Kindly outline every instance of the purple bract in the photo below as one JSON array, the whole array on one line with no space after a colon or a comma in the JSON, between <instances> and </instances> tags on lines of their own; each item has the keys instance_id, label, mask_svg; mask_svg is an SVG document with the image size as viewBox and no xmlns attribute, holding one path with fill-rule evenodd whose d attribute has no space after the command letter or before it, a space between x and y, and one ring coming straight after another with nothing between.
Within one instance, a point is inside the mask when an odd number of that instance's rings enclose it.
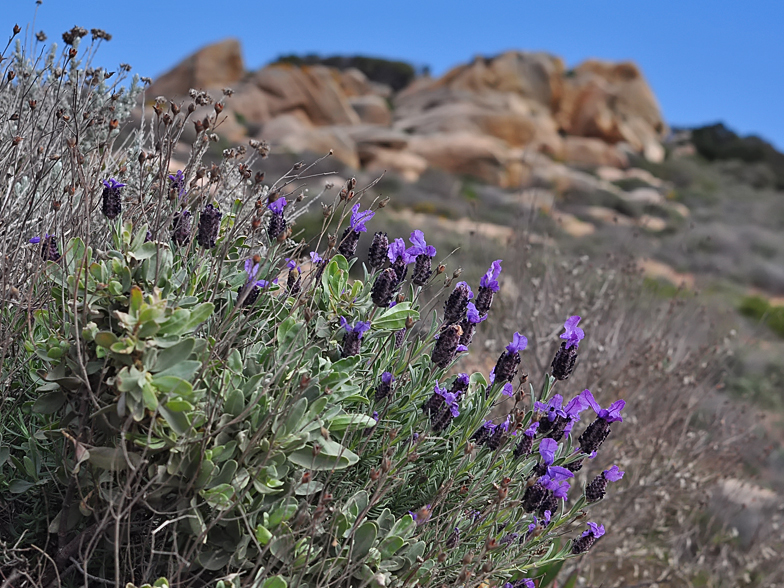
<instances>
[{"instance_id":1,"label":"purple bract","mask_svg":"<svg viewBox=\"0 0 784 588\"><path fill-rule=\"evenodd\" d=\"M281 197L276 200L268 205L269 210L274 214L282 215L284 209L287 204L285 197Z\"/></svg>"},{"instance_id":2,"label":"purple bract","mask_svg":"<svg viewBox=\"0 0 784 588\"><path fill-rule=\"evenodd\" d=\"M502 270L501 265L501 261L500 259L493 262L487 272L480 280L480 286L488 288L494 292L498 292L500 288L498 281L498 278Z\"/></svg>"},{"instance_id":3,"label":"purple bract","mask_svg":"<svg viewBox=\"0 0 784 588\"><path fill-rule=\"evenodd\" d=\"M614 402L606 409L601 408L590 391L586 389L580 395L593 409L596 413L598 418L602 418L608 422L623 421L621 414L620 414L625 406L625 400L618 400Z\"/></svg>"},{"instance_id":4,"label":"purple bract","mask_svg":"<svg viewBox=\"0 0 784 588\"><path fill-rule=\"evenodd\" d=\"M579 342L584 338L584 331L577 326L581 319L581 316L574 315L567 319L564 324L565 332L559 337L566 340L566 348L577 347L579 346Z\"/></svg>"},{"instance_id":5,"label":"purple bract","mask_svg":"<svg viewBox=\"0 0 784 588\"><path fill-rule=\"evenodd\" d=\"M367 210L359 213L360 203L356 203L352 209L350 224L351 229L356 232L366 232L367 229L364 223L372 219L375 214L372 210Z\"/></svg>"},{"instance_id":6,"label":"purple bract","mask_svg":"<svg viewBox=\"0 0 784 588\"><path fill-rule=\"evenodd\" d=\"M412 258L422 254L426 254L431 258L436 255L436 251L435 247L427 245L425 240L423 231L419 230L415 230L411 234L409 239L413 246L406 251Z\"/></svg>"},{"instance_id":7,"label":"purple bract","mask_svg":"<svg viewBox=\"0 0 784 588\"><path fill-rule=\"evenodd\" d=\"M527 347L527 338L519 333L520 332L515 332L513 336L513 342L506 346L506 350L511 353L519 352L523 350Z\"/></svg>"}]
</instances>

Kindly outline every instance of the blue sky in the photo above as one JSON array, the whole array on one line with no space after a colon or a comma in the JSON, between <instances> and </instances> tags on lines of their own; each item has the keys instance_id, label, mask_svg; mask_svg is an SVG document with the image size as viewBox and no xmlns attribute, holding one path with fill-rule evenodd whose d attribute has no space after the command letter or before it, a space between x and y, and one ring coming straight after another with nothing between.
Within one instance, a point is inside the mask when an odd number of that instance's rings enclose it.
<instances>
[{"instance_id":1,"label":"blue sky","mask_svg":"<svg viewBox=\"0 0 784 588\"><path fill-rule=\"evenodd\" d=\"M400 59L429 66L436 76L478 54L491 55L510 49L541 50L561 56L570 67L589 57L611 60L632 60L639 64L658 98L667 121L673 125L696 125L722 120L739 132L759 134L784 150L784 45L781 41L784 12L783 0L730 1L714 0L523 0L443 1L439 0L343 1L186 0L178 3L147 0L42 0L34 30L42 29L54 40L75 24L106 29L114 38L100 50L97 62L108 67L128 61L139 74L155 77L204 44L232 36L241 39L247 68L254 69L285 53L364 54ZM3 27L29 24L35 12L35 0L4 0Z\"/></svg>"}]
</instances>

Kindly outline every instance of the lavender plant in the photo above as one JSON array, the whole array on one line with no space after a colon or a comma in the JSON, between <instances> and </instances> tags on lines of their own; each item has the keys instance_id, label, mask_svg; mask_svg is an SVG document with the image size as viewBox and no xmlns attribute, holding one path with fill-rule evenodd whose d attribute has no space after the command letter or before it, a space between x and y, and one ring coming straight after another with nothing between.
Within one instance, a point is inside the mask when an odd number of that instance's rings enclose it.
<instances>
[{"instance_id":1,"label":"lavender plant","mask_svg":"<svg viewBox=\"0 0 784 588\"><path fill-rule=\"evenodd\" d=\"M444 272L431 270L436 250L418 229L409 236L412 245L378 236L367 256L356 247L380 206L352 178L325 208L325 229L305 247L291 239L291 226L315 199L296 196L311 169L301 164L269 186L251 168L262 165L268 147L256 141L224 151L220 164L202 164L224 103L197 91L186 105L157 99L149 126L135 130L121 146L111 142L116 125L69 144L68 167L24 168L12 179L13 211L24 205L16 200L34 193L37 204L59 197L60 191L26 187L65 184L73 188L70 201L4 225L5 238L15 240L31 269L3 274L14 283L16 304L3 311L3 330L17 333L22 346L5 345L4 380L12 391L0 408L5 425L0 442L0 541L14 546L13 557L0 565L43 585L65 582L271 588L346 586L531 586L540 569L586 552L605 532L600 524L586 520L586 507L604 497L619 468L609 468L585 489L570 487L576 468L605 468L600 446L621 416L623 400L601 409L589 391L569 391L554 367L538 388L516 373L525 360L526 336L516 331L490 375L455 373L500 288L501 260L494 262L480 282L475 300L469 283L457 283L441 314L422 295ZM169 175L170 156L195 108L212 104L215 113L194 123L197 133L186 168ZM68 117L84 119L85 105L117 103L99 81L74 91L78 108ZM71 31L64 59L71 87L84 78L72 55L80 37ZM564 324L569 356L574 357L583 334L573 316ZM47 97L62 84L51 63L44 64L40 92ZM580 413L591 406L598 417L578 436ZM332 222L345 226L339 239L327 232ZM365 257L362 279L349 275ZM6 84L1 91L17 96L24 90Z\"/></svg>"}]
</instances>

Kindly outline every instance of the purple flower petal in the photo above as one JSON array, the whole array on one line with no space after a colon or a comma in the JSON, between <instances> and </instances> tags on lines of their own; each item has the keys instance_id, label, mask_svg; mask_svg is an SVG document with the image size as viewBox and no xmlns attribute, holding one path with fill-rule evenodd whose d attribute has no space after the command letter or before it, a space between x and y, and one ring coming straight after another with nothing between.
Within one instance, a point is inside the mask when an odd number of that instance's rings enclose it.
<instances>
[{"instance_id":1,"label":"purple flower petal","mask_svg":"<svg viewBox=\"0 0 784 588\"><path fill-rule=\"evenodd\" d=\"M455 288L462 286L463 286L467 289L468 293L468 300L472 300L473 299L475 295L472 290L470 286L467 282L463 281L456 283Z\"/></svg>"},{"instance_id":2,"label":"purple flower petal","mask_svg":"<svg viewBox=\"0 0 784 588\"><path fill-rule=\"evenodd\" d=\"M352 209L352 213L351 217L350 226L353 231L360 232L366 232L367 229L364 223L372 219L375 214L372 210L367 210L359 213L360 203L356 203Z\"/></svg>"},{"instance_id":3,"label":"purple flower petal","mask_svg":"<svg viewBox=\"0 0 784 588\"><path fill-rule=\"evenodd\" d=\"M574 477L574 473L567 469L563 467L559 466L549 466L547 470L547 474L552 480L557 481L561 481L570 478Z\"/></svg>"},{"instance_id":4,"label":"purple flower petal","mask_svg":"<svg viewBox=\"0 0 784 588\"><path fill-rule=\"evenodd\" d=\"M102 182L105 187L111 189L118 189L126 186L126 184L118 181L113 178L109 178L108 180L103 180Z\"/></svg>"},{"instance_id":5,"label":"purple flower petal","mask_svg":"<svg viewBox=\"0 0 784 588\"><path fill-rule=\"evenodd\" d=\"M524 434L529 437L534 437L538 428L540 424L538 421L534 421L524 432Z\"/></svg>"},{"instance_id":6,"label":"purple flower petal","mask_svg":"<svg viewBox=\"0 0 784 588\"><path fill-rule=\"evenodd\" d=\"M492 262L491 266L486 273L480 280L480 286L488 288L494 292L498 292L500 288L497 280L502 270L501 265L501 259Z\"/></svg>"},{"instance_id":7,"label":"purple flower petal","mask_svg":"<svg viewBox=\"0 0 784 588\"><path fill-rule=\"evenodd\" d=\"M392 383L395 379L391 372L386 371L382 373L381 379L383 383L388 385Z\"/></svg>"},{"instance_id":8,"label":"purple flower petal","mask_svg":"<svg viewBox=\"0 0 784 588\"><path fill-rule=\"evenodd\" d=\"M276 200L268 205L269 210L273 213L279 215L283 213L284 208L287 204L286 197L281 197Z\"/></svg>"},{"instance_id":9,"label":"purple flower petal","mask_svg":"<svg viewBox=\"0 0 784 588\"><path fill-rule=\"evenodd\" d=\"M470 381L469 376L465 373L460 373L457 377L455 381L455 382L460 384L463 388L468 386Z\"/></svg>"},{"instance_id":10,"label":"purple flower petal","mask_svg":"<svg viewBox=\"0 0 784 588\"><path fill-rule=\"evenodd\" d=\"M413 246L406 251L412 259L413 258L421 254L426 254L431 258L436 255L436 249L432 246L428 246L424 237L424 233L420 230L414 230L411 234L409 239Z\"/></svg>"},{"instance_id":11,"label":"purple flower petal","mask_svg":"<svg viewBox=\"0 0 784 588\"><path fill-rule=\"evenodd\" d=\"M541 440L539 448L539 452L542 457L544 463L549 466L553 463L554 459L555 452L557 451L558 445L556 441L550 438L546 438Z\"/></svg>"},{"instance_id":12,"label":"purple flower petal","mask_svg":"<svg viewBox=\"0 0 784 588\"><path fill-rule=\"evenodd\" d=\"M584 532L581 536L586 536L591 534L597 538L603 536L605 533L605 529L603 525L599 525L593 522L589 522L587 523L589 530Z\"/></svg>"},{"instance_id":13,"label":"purple flower petal","mask_svg":"<svg viewBox=\"0 0 784 588\"><path fill-rule=\"evenodd\" d=\"M559 337L566 340L566 348L577 347L579 346L579 342L584 338L584 331L577 326L581 319L580 316L575 315L568 318L564 323L565 333L561 334Z\"/></svg>"},{"instance_id":14,"label":"purple flower petal","mask_svg":"<svg viewBox=\"0 0 784 588\"><path fill-rule=\"evenodd\" d=\"M614 482L622 479L625 473L624 471L621 471L617 465L613 465L610 469L603 472L606 480Z\"/></svg>"},{"instance_id":15,"label":"purple flower petal","mask_svg":"<svg viewBox=\"0 0 784 588\"><path fill-rule=\"evenodd\" d=\"M40 243L41 241L41 237L39 236L35 236L30 239L29 238L29 243L36 244Z\"/></svg>"},{"instance_id":16,"label":"purple flower petal","mask_svg":"<svg viewBox=\"0 0 784 588\"><path fill-rule=\"evenodd\" d=\"M317 252L313 251L309 253L311 260L312 264L317 264L322 262L323 260Z\"/></svg>"},{"instance_id":17,"label":"purple flower petal","mask_svg":"<svg viewBox=\"0 0 784 588\"><path fill-rule=\"evenodd\" d=\"M514 388L512 384L508 382L503 387L501 391L503 395L510 397L514 396Z\"/></svg>"},{"instance_id":18,"label":"purple flower petal","mask_svg":"<svg viewBox=\"0 0 784 588\"><path fill-rule=\"evenodd\" d=\"M519 352L523 350L527 347L527 338L519 333L520 332L515 332L513 336L513 342L506 346L507 352L512 353Z\"/></svg>"}]
</instances>

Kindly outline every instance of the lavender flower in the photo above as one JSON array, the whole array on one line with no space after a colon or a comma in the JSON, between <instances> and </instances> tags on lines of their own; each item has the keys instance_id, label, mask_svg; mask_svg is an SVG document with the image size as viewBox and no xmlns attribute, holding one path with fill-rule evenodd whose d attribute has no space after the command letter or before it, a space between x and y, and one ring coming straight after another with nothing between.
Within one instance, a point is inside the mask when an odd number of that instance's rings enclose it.
<instances>
[{"instance_id":1,"label":"lavender flower","mask_svg":"<svg viewBox=\"0 0 784 588\"><path fill-rule=\"evenodd\" d=\"M491 266L486 273L480 280L480 286L477 297L476 304L479 313L483 315L487 314L492 304L494 294L498 292L500 288L498 278L502 270L501 265L501 260L497 260L492 262Z\"/></svg>"},{"instance_id":2,"label":"lavender flower","mask_svg":"<svg viewBox=\"0 0 784 588\"><path fill-rule=\"evenodd\" d=\"M56 236L46 233L43 239L39 236L34 236L28 241L32 244L42 243L41 250L41 256L44 261L49 261L58 262L61 258L61 257L57 243Z\"/></svg>"},{"instance_id":3,"label":"lavender flower","mask_svg":"<svg viewBox=\"0 0 784 588\"><path fill-rule=\"evenodd\" d=\"M375 401L380 401L386 398L391 394L392 390L392 386L395 380L394 375L390 372L386 371L382 373L381 379L381 383L377 386L375 396Z\"/></svg>"},{"instance_id":4,"label":"lavender flower","mask_svg":"<svg viewBox=\"0 0 784 588\"><path fill-rule=\"evenodd\" d=\"M587 522L588 530L583 533L580 538L575 540L572 547L572 554L578 554L583 553L589 550L593 545L597 539L605 534L605 529L603 525L598 525L593 522Z\"/></svg>"},{"instance_id":5,"label":"lavender flower","mask_svg":"<svg viewBox=\"0 0 784 588\"><path fill-rule=\"evenodd\" d=\"M447 538L445 542L445 547L448 549L453 549L459 545L460 541L460 531L458 527L454 527L453 531Z\"/></svg>"},{"instance_id":6,"label":"lavender flower","mask_svg":"<svg viewBox=\"0 0 784 588\"><path fill-rule=\"evenodd\" d=\"M122 202L120 189L127 185L119 182L112 177L107 180L102 181L104 188L102 192L102 212L108 219L112 220L118 216L122 210Z\"/></svg>"},{"instance_id":7,"label":"lavender flower","mask_svg":"<svg viewBox=\"0 0 784 588\"><path fill-rule=\"evenodd\" d=\"M575 476L574 474L566 468L559 466L553 466L555 456L558 446L556 440L545 438L540 441L539 452L543 462L538 466L543 472L543 478L544 482L551 480L558 482Z\"/></svg>"},{"instance_id":8,"label":"lavender flower","mask_svg":"<svg viewBox=\"0 0 784 588\"><path fill-rule=\"evenodd\" d=\"M503 395L509 397L513 397L514 395L514 388L511 383L507 382L503 387L501 391Z\"/></svg>"},{"instance_id":9,"label":"lavender flower","mask_svg":"<svg viewBox=\"0 0 784 588\"><path fill-rule=\"evenodd\" d=\"M399 330L394 333L394 337L395 343L394 348L399 349L403 345L407 331L408 330L404 328Z\"/></svg>"},{"instance_id":10,"label":"lavender flower","mask_svg":"<svg viewBox=\"0 0 784 588\"><path fill-rule=\"evenodd\" d=\"M185 184L185 177L182 170L178 170L175 175L168 175L168 178L171 183L169 190L171 199L181 199L186 195Z\"/></svg>"},{"instance_id":11,"label":"lavender flower","mask_svg":"<svg viewBox=\"0 0 784 588\"><path fill-rule=\"evenodd\" d=\"M426 404L431 405L424 408L430 409L431 425L435 432L439 432L445 430L449 425L454 417L459 416L458 395L441 387L436 383L433 394L442 397L442 402L434 401L431 403L430 399ZM434 412L431 407L438 405Z\"/></svg>"},{"instance_id":12,"label":"lavender flower","mask_svg":"<svg viewBox=\"0 0 784 588\"><path fill-rule=\"evenodd\" d=\"M172 238L175 243L180 246L185 246L190 242L191 224L191 212L184 210L174 215L173 219L172 234Z\"/></svg>"},{"instance_id":13,"label":"lavender flower","mask_svg":"<svg viewBox=\"0 0 784 588\"><path fill-rule=\"evenodd\" d=\"M388 257L398 278L398 283L402 282L405 278L408 270L408 265L415 259L408 252L406 249L404 240L401 238L397 238L388 248Z\"/></svg>"},{"instance_id":14,"label":"lavender flower","mask_svg":"<svg viewBox=\"0 0 784 588\"><path fill-rule=\"evenodd\" d=\"M389 306L395 294L398 283L397 276L393 268L389 268L378 274L371 290L371 300L378 306L384 308Z\"/></svg>"},{"instance_id":15,"label":"lavender flower","mask_svg":"<svg viewBox=\"0 0 784 588\"><path fill-rule=\"evenodd\" d=\"M510 416L507 416L506 421L494 426L492 433L485 443L491 450L496 451L502 446L506 439L510 423Z\"/></svg>"},{"instance_id":16,"label":"lavender flower","mask_svg":"<svg viewBox=\"0 0 784 588\"><path fill-rule=\"evenodd\" d=\"M584 338L584 331L577 326L581 319L581 316L574 315L567 319L564 324L565 332L559 337L566 340L566 348L577 347L579 346L579 342Z\"/></svg>"},{"instance_id":17,"label":"lavender flower","mask_svg":"<svg viewBox=\"0 0 784 588\"><path fill-rule=\"evenodd\" d=\"M270 239L275 240L284 234L287 224L283 214L284 209L287 204L286 197L281 197L267 205L271 213L271 214L267 231Z\"/></svg>"},{"instance_id":18,"label":"lavender flower","mask_svg":"<svg viewBox=\"0 0 784 588\"><path fill-rule=\"evenodd\" d=\"M197 241L203 248L210 249L214 247L216 242L217 236L219 231L222 214L219 209L212 204L207 204L203 210L200 216L197 237Z\"/></svg>"},{"instance_id":19,"label":"lavender flower","mask_svg":"<svg viewBox=\"0 0 784 588\"><path fill-rule=\"evenodd\" d=\"M535 585L532 579L522 579L516 581L513 583L508 582L504 584L502 588L535 588Z\"/></svg>"},{"instance_id":20,"label":"lavender flower","mask_svg":"<svg viewBox=\"0 0 784 588\"><path fill-rule=\"evenodd\" d=\"M463 334L461 337L460 344L468 347L472 341L476 331L476 325L486 319L488 315L480 316L473 302L469 302L467 306L466 317L460 324Z\"/></svg>"},{"instance_id":21,"label":"lavender flower","mask_svg":"<svg viewBox=\"0 0 784 588\"><path fill-rule=\"evenodd\" d=\"M586 501L593 502L603 499L605 495L608 482L614 482L623 478L625 472L620 470L617 465L613 465L609 470L605 470L586 486L585 493Z\"/></svg>"},{"instance_id":22,"label":"lavender flower","mask_svg":"<svg viewBox=\"0 0 784 588\"><path fill-rule=\"evenodd\" d=\"M383 232L376 232L368 252L368 264L371 269L376 270L382 268L388 255L389 243L387 234Z\"/></svg>"},{"instance_id":23,"label":"lavender flower","mask_svg":"<svg viewBox=\"0 0 784 588\"><path fill-rule=\"evenodd\" d=\"M370 322L359 321L353 326L348 323L345 317L340 317L340 325L345 331L342 347L341 357L348 357L359 354L360 344L363 334L370 329Z\"/></svg>"},{"instance_id":24,"label":"lavender flower","mask_svg":"<svg viewBox=\"0 0 784 588\"><path fill-rule=\"evenodd\" d=\"M569 318L564 324L565 332L560 337L567 340L562 342L551 364L552 375L555 379L560 381L568 379L572 372L576 362L579 343L584 337L584 331L577 326L581 318L575 315Z\"/></svg>"},{"instance_id":25,"label":"lavender flower","mask_svg":"<svg viewBox=\"0 0 784 588\"><path fill-rule=\"evenodd\" d=\"M316 265L321 263L324 261L318 253L314 251L313 251L309 253L309 254L312 264Z\"/></svg>"},{"instance_id":26,"label":"lavender flower","mask_svg":"<svg viewBox=\"0 0 784 588\"><path fill-rule=\"evenodd\" d=\"M579 438L580 448L583 453L590 454L598 450L598 449L610 433L610 423L617 421L622 421L621 412L625 406L625 400L618 400L614 402L606 409L601 408L594 398L591 392L586 389L581 394L584 400L593 408L597 415L597 417L582 434Z\"/></svg>"},{"instance_id":27,"label":"lavender flower","mask_svg":"<svg viewBox=\"0 0 784 588\"><path fill-rule=\"evenodd\" d=\"M286 266L289 270L287 278L287 290L290 296L297 296L301 290L301 268L297 265L296 260L289 258L285 258L286 262Z\"/></svg>"},{"instance_id":28,"label":"lavender flower","mask_svg":"<svg viewBox=\"0 0 784 588\"><path fill-rule=\"evenodd\" d=\"M349 225L342 234L338 248L339 253L348 259L354 256L361 232L366 232L367 229L364 223L372 218L375 213L369 210L362 212L359 211L360 204L356 203L352 210L351 220Z\"/></svg>"},{"instance_id":29,"label":"lavender flower","mask_svg":"<svg viewBox=\"0 0 784 588\"><path fill-rule=\"evenodd\" d=\"M432 257L436 255L436 249L426 244L422 230L416 230L411 233L410 240L413 246L408 249L409 256L415 258L415 265L412 277L412 284L419 286L424 286L432 273Z\"/></svg>"},{"instance_id":30,"label":"lavender flower","mask_svg":"<svg viewBox=\"0 0 784 588\"><path fill-rule=\"evenodd\" d=\"M524 455L528 455L531 451L535 434L540 424L539 422L534 422L524 431L521 439L516 446L513 452L514 458L518 459Z\"/></svg>"},{"instance_id":31,"label":"lavender flower","mask_svg":"<svg viewBox=\"0 0 784 588\"><path fill-rule=\"evenodd\" d=\"M469 301L475 296L466 282L462 281L457 284L445 303L444 310L444 324L451 324L459 323L466 318L467 310Z\"/></svg>"},{"instance_id":32,"label":"lavender flower","mask_svg":"<svg viewBox=\"0 0 784 588\"><path fill-rule=\"evenodd\" d=\"M252 306L256 301L259 295L261 289L265 288L271 283L266 280L254 280L260 269L260 263L254 263L251 259L247 259L244 264L244 270L247 277L245 285L240 287L238 291L238 297L241 299L244 292L247 292L244 299L241 302L241 306L246 307Z\"/></svg>"},{"instance_id":33,"label":"lavender flower","mask_svg":"<svg viewBox=\"0 0 784 588\"><path fill-rule=\"evenodd\" d=\"M494 381L503 382L508 382L512 380L516 374L521 360L519 352L525 349L527 345L527 338L515 331L512 343L506 346L506 350L499 358L493 371L494 377Z\"/></svg>"},{"instance_id":34,"label":"lavender flower","mask_svg":"<svg viewBox=\"0 0 784 588\"><path fill-rule=\"evenodd\" d=\"M572 399L566 406L562 408L563 398L560 394L555 394L547 404L540 402L535 402L535 410L546 413L546 418L540 419L541 425L540 432L545 433L547 437L559 441L565 434L568 435L571 431L575 422L579 419L579 414L589 406L586 400L580 395Z\"/></svg>"},{"instance_id":35,"label":"lavender flower","mask_svg":"<svg viewBox=\"0 0 784 588\"><path fill-rule=\"evenodd\" d=\"M446 368L453 359L457 351L462 334L462 330L459 325L449 325L441 331L435 344L431 356L431 361L437 366L441 368Z\"/></svg>"},{"instance_id":36,"label":"lavender flower","mask_svg":"<svg viewBox=\"0 0 784 588\"><path fill-rule=\"evenodd\" d=\"M415 230L410 235L409 241L413 244L407 251L410 257L414 258L420 255L425 255L431 258L436 255L436 251L435 247L427 245L425 240L423 231L419 230Z\"/></svg>"},{"instance_id":37,"label":"lavender flower","mask_svg":"<svg viewBox=\"0 0 784 588\"><path fill-rule=\"evenodd\" d=\"M473 434L471 438L477 445L484 445L494 432L495 430L495 426L492 420L486 420L480 428Z\"/></svg>"}]
</instances>

